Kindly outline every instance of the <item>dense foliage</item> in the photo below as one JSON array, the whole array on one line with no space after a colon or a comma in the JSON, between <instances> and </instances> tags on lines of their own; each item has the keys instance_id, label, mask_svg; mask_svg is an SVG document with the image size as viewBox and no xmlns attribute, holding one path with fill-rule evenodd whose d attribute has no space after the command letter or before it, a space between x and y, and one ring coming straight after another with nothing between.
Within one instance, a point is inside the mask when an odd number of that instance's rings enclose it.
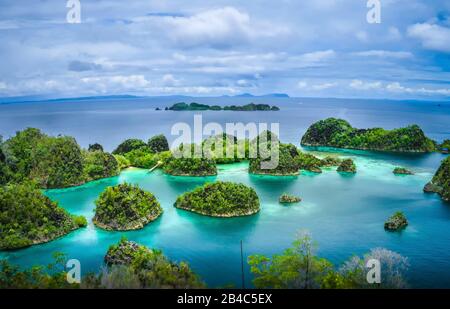
<instances>
[{"instance_id":1,"label":"dense foliage","mask_svg":"<svg viewBox=\"0 0 450 309\"><path fill-rule=\"evenodd\" d=\"M112 153L115 154L123 155L133 150L135 150L143 148L148 149L148 145L143 141L139 139L127 139L118 146L117 147Z\"/></svg>"},{"instance_id":2,"label":"dense foliage","mask_svg":"<svg viewBox=\"0 0 450 309\"><path fill-rule=\"evenodd\" d=\"M19 132L1 145L2 150L5 155L5 163L0 165L0 169L6 172L10 181L18 182L30 179L34 180L43 188L60 188L83 184L84 182L100 178L115 176L118 172L117 163L114 157L100 150L90 151L82 151L74 138L65 136L51 137L42 133L37 129L30 128ZM0 176L0 181L4 183L4 177Z\"/></svg>"},{"instance_id":3,"label":"dense foliage","mask_svg":"<svg viewBox=\"0 0 450 309\"><path fill-rule=\"evenodd\" d=\"M93 180L110 177L118 175L119 171L120 171L118 162L112 154L98 150L94 151L87 151L83 152L84 160L84 174L87 181Z\"/></svg>"},{"instance_id":4,"label":"dense foliage","mask_svg":"<svg viewBox=\"0 0 450 309\"><path fill-rule=\"evenodd\" d=\"M165 136L161 134L159 135L154 136L148 140L148 145L150 149L153 153L157 153L167 151L169 151L169 145L167 140Z\"/></svg>"},{"instance_id":5,"label":"dense foliage","mask_svg":"<svg viewBox=\"0 0 450 309\"><path fill-rule=\"evenodd\" d=\"M113 187L109 187L104 190L96 201L95 215L93 219L94 224L104 229L111 230L131 230L143 228L147 224L161 215L162 209L159 203L152 193L144 191L137 186L124 183Z\"/></svg>"},{"instance_id":6,"label":"dense foliage","mask_svg":"<svg viewBox=\"0 0 450 309\"><path fill-rule=\"evenodd\" d=\"M163 166L164 172L171 175L178 176L210 176L217 175L217 168L213 159L209 159L202 155L202 158L196 158L173 157L167 158Z\"/></svg>"},{"instance_id":7,"label":"dense foliage","mask_svg":"<svg viewBox=\"0 0 450 309\"><path fill-rule=\"evenodd\" d=\"M128 266L132 271L137 277L138 288L175 288L179 289L204 288L205 285L186 263L182 262L178 264L169 260L158 250L153 250L133 242L122 239L119 243L110 247L105 257L105 262L110 269L116 266Z\"/></svg>"},{"instance_id":8,"label":"dense foliage","mask_svg":"<svg viewBox=\"0 0 450 309\"><path fill-rule=\"evenodd\" d=\"M29 269L22 270L19 266L13 265L7 260L0 260L0 289L60 289L78 288L80 284L69 284L66 278L66 270L65 268L67 257L60 253L53 254L54 262L46 266L35 266Z\"/></svg>"},{"instance_id":9,"label":"dense foliage","mask_svg":"<svg viewBox=\"0 0 450 309\"><path fill-rule=\"evenodd\" d=\"M241 184L226 182L214 182L197 188L190 192L185 193L178 197L174 206L178 208L183 209L210 216L225 217L229 217L250 215L258 212L260 208L259 199L254 189Z\"/></svg>"},{"instance_id":10,"label":"dense foliage","mask_svg":"<svg viewBox=\"0 0 450 309\"><path fill-rule=\"evenodd\" d=\"M437 193L441 196L444 201L450 202L450 157L443 160L440 166L432 179L424 188L424 192L433 192Z\"/></svg>"},{"instance_id":11,"label":"dense foliage","mask_svg":"<svg viewBox=\"0 0 450 309\"><path fill-rule=\"evenodd\" d=\"M337 169L338 172L352 173L356 173L356 166L354 163L352 159L344 159L340 164Z\"/></svg>"},{"instance_id":12,"label":"dense foliage","mask_svg":"<svg viewBox=\"0 0 450 309\"><path fill-rule=\"evenodd\" d=\"M386 130L381 128L363 129L358 129L354 128L345 120L333 118L329 118L317 122L310 126L301 140L301 144L307 146L321 146L368 150L403 152L430 152L436 150L436 144L426 136L419 126L413 125L403 128L391 130Z\"/></svg>"},{"instance_id":13,"label":"dense foliage","mask_svg":"<svg viewBox=\"0 0 450 309\"><path fill-rule=\"evenodd\" d=\"M408 222L403 212L397 212L390 217L389 217L387 221L385 222L384 227L386 230L390 230L393 231L401 229L407 226L408 224Z\"/></svg>"},{"instance_id":14,"label":"dense foliage","mask_svg":"<svg viewBox=\"0 0 450 309\"><path fill-rule=\"evenodd\" d=\"M292 144L284 144L280 143L277 135L269 131L264 131L250 142L251 151L256 148L256 157L252 152L249 164L249 172L253 174L275 175L279 176L290 175L299 175L299 166L296 158L300 153L298 149Z\"/></svg>"},{"instance_id":15,"label":"dense foliage","mask_svg":"<svg viewBox=\"0 0 450 309\"><path fill-rule=\"evenodd\" d=\"M166 110L181 111L200 111L207 110L218 111L222 110L233 111L276 111L281 110L276 106L271 106L267 104L256 104L252 103L241 106L232 105L223 107L216 105L211 106L209 105L197 103L194 102L189 104L182 102L173 104L171 107L166 108Z\"/></svg>"},{"instance_id":16,"label":"dense foliage","mask_svg":"<svg viewBox=\"0 0 450 309\"><path fill-rule=\"evenodd\" d=\"M248 157L249 147L249 143L248 139L242 140L238 140L235 136L224 134L219 135L211 136L206 139L202 142L203 152L204 154L209 153L211 154L211 158L218 164L228 164L242 161ZM222 151L219 150L221 146Z\"/></svg>"},{"instance_id":17,"label":"dense foliage","mask_svg":"<svg viewBox=\"0 0 450 309\"><path fill-rule=\"evenodd\" d=\"M368 288L406 288L405 273L408 267L407 259L396 253L385 249L374 249L363 257L362 259L356 256L345 262L341 268L336 270L331 262L315 255L315 246L311 238L308 234L301 234L294 242L292 247L287 249L281 254L274 255L270 258L262 255L253 255L248 258L248 262L251 268L251 271L254 276L253 283L256 288L295 289L328 288L335 289ZM367 261L371 259L376 259L380 261L381 265L381 276L382 280L380 284L369 284L366 279L367 273Z\"/></svg>"},{"instance_id":18,"label":"dense foliage","mask_svg":"<svg viewBox=\"0 0 450 309\"><path fill-rule=\"evenodd\" d=\"M10 184L0 188L0 249L12 249L19 248L41 243L47 242L64 235L86 224L86 219L70 215L47 197L42 194L40 190L30 183L24 183L22 184Z\"/></svg>"},{"instance_id":19,"label":"dense foliage","mask_svg":"<svg viewBox=\"0 0 450 309\"><path fill-rule=\"evenodd\" d=\"M101 151L103 152L104 150L102 145L98 143L93 143L95 144L89 144L88 149L88 151Z\"/></svg>"},{"instance_id":20,"label":"dense foliage","mask_svg":"<svg viewBox=\"0 0 450 309\"><path fill-rule=\"evenodd\" d=\"M447 139L443 141L439 146L439 147L442 151L443 149L447 149L447 151L450 150L450 139Z\"/></svg>"}]
</instances>

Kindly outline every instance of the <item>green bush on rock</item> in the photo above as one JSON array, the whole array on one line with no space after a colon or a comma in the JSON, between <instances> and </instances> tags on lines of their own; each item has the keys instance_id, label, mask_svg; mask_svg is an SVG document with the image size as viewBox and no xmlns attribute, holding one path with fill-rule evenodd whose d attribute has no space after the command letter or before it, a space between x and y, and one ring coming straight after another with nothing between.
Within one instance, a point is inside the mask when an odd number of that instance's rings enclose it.
<instances>
[{"instance_id":1,"label":"green bush on rock","mask_svg":"<svg viewBox=\"0 0 450 309\"><path fill-rule=\"evenodd\" d=\"M396 167L395 169L394 167L393 173L396 175L412 175L415 174L411 171L405 168L400 167Z\"/></svg>"},{"instance_id":2,"label":"green bush on rock","mask_svg":"<svg viewBox=\"0 0 450 309\"><path fill-rule=\"evenodd\" d=\"M294 203L299 203L301 200L301 198L296 196L286 194L282 194L279 198L279 203L285 204Z\"/></svg>"},{"instance_id":3,"label":"green bush on rock","mask_svg":"<svg viewBox=\"0 0 450 309\"><path fill-rule=\"evenodd\" d=\"M217 217L230 217L251 215L256 213L259 211L260 207L259 199L254 189L246 186L242 184L238 184L229 182L214 182L197 188L190 192L185 193L178 197L174 205L175 207L205 215Z\"/></svg>"},{"instance_id":4,"label":"green bush on rock","mask_svg":"<svg viewBox=\"0 0 450 309\"><path fill-rule=\"evenodd\" d=\"M112 153L116 155L119 154L119 155L123 155L133 150L144 148L148 149L148 145L143 141L139 139L127 139L118 146Z\"/></svg>"},{"instance_id":5,"label":"green bush on rock","mask_svg":"<svg viewBox=\"0 0 450 309\"><path fill-rule=\"evenodd\" d=\"M408 222L405 216L402 212L397 212L393 215L385 222L384 227L387 230L394 231L399 230L407 226L408 224Z\"/></svg>"},{"instance_id":6,"label":"green bush on rock","mask_svg":"<svg viewBox=\"0 0 450 309\"><path fill-rule=\"evenodd\" d=\"M333 118L329 118L317 122L310 126L300 141L303 146L322 146L354 149L401 152L431 152L436 150L436 146L435 142L425 136L424 132L417 125L413 125L403 128L391 130L386 130L381 128L361 129L354 128L345 120Z\"/></svg>"},{"instance_id":7,"label":"green bush on rock","mask_svg":"<svg viewBox=\"0 0 450 309\"><path fill-rule=\"evenodd\" d=\"M337 169L338 172L352 173L356 173L356 166L354 163L352 159L346 159L344 160L343 160Z\"/></svg>"},{"instance_id":8,"label":"green bush on rock","mask_svg":"<svg viewBox=\"0 0 450 309\"><path fill-rule=\"evenodd\" d=\"M74 230L84 225L86 218L72 216L66 212L63 208L58 207L57 203L53 202L47 197L33 184L28 182L21 184L12 184L0 187L0 249L14 249L47 242L65 235Z\"/></svg>"},{"instance_id":9,"label":"green bush on rock","mask_svg":"<svg viewBox=\"0 0 450 309\"><path fill-rule=\"evenodd\" d=\"M425 185L424 190L426 192L434 192L439 194L444 201L450 202L450 157L445 158L441 164L431 181Z\"/></svg>"},{"instance_id":10,"label":"green bush on rock","mask_svg":"<svg viewBox=\"0 0 450 309\"><path fill-rule=\"evenodd\" d=\"M203 288L207 287L185 262L175 263L169 260L158 250L153 250L123 238L119 243L110 247L107 252L104 259L106 264L110 270L118 266L124 266L137 276L138 286L133 287L148 288L169 288L182 289ZM118 282L114 285L120 284L123 285L123 282ZM108 281L103 278L103 282Z\"/></svg>"},{"instance_id":11,"label":"green bush on rock","mask_svg":"<svg viewBox=\"0 0 450 309\"><path fill-rule=\"evenodd\" d=\"M161 215L162 209L159 203L152 193L144 191L137 186L124 183L113 187L109 187L104 190L96 201L95 215L93 219L94 224L99 227L108 230L117 230L122 231L140 229Z\"/></svg>"}]
</instances>

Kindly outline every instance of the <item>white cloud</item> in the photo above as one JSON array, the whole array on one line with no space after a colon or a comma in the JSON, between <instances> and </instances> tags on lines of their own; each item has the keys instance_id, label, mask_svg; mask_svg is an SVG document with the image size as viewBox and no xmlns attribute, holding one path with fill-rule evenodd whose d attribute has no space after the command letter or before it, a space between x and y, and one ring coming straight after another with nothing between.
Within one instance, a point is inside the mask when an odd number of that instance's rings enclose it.
<instances>
[{"instance_id":1,"label":"white cloud","mask_svg":"<svg viewBox=\"0 0 450 309\"><path fill-rule=\"evenodd\" d=\"M402 86L399 82L394 82L387 85L386 88L387 91L397 93L417 94L428 95L437 95L450 96L450 88L439 88L433 89L421 87L419 88L414 88Z\"/></svg>"},{"instance_id":2,"label":"white cloud","mask_svg":"<svg viewBox=\"0 0 450 309\"><path fill-rule=\"evenodd\" d=\"M349 85L351 88L359 90L368 90L379 89L382 87L382 83L378 81L376 82L364 82L360 80L352 80L350 84Z\"/></svg>"},{"instance_id":3,"label":"white cloud","mask_svg":"<svg viewBox=\"0 0 450 309\"><path fill-rule=\"evenodd\" d=\"M272 37L288 30L272 25L257 22L252 20L248 14L233 7L225 7L201 12L191 16L174 16L152 17L153 21L160 22L161 30L165 32L173 41L187 47L192 47L204 45L221 48L243 43L255 38L268 37Z\"/></svg>"},{"instance_id":4,"label":"white cloud","mask_svg":"<svg viewBox=\"0 0 450 309\"><path fill-rule=\"evenodd\" d=\"M81 78L81 81L91 89L99 90L102 94L114 89L116 93L118 91L135 91L140 92L145 90L150 87L151 83L146 79L144 75L116 75L114 76L101 76L87 77Z\"/></svg>"},{"instance_id":5,"label":"white cloud","mask_svg":"<svg viewBox=\"0 0 450 309\"><path fill-rule=\"evenodd\" d=\"M422 46L427 49L445 52L450 52L450 28L440 26L435 24L423 23L419 23L413 25L408 28L408 35L421 41Z\"/></svg>"},{"instance_id":6,"label":"white cloud","mask_svg":"<svg viewBox=\"0 0 450 309\"><path fill-rule=\"evenodd\" d=\"M412 58L413 54L409 52L400 51L396 51L376 50L367 50L369 51L365 51L352 53L352 55L366 57L371 57L390 58L403 59Z\"/></svg>"},{"instance_id":7,"label":"white cloud","mask_svg":"<svg viewBox=\"0 0 450 309\"><path fill-rule=\"evenodd\" d=\"M335 87L338 85L336 82L329 82L319 83L309 84L309 83L305 81L301 81L297 83L297 87L300 89L307 90L316 91L320 91Z\"/></svg>"},{"instance_id":8,"label":"white cloud","mask_svg":"<svg viewBox=\"0 0 450 309\"><path fill-rule=\"evenodd\" d=\"M165 74L162 79L164 85L167 86L175 86L179 85L180 81L177 79L171 74Z\"/></svg>"}]
</instances>

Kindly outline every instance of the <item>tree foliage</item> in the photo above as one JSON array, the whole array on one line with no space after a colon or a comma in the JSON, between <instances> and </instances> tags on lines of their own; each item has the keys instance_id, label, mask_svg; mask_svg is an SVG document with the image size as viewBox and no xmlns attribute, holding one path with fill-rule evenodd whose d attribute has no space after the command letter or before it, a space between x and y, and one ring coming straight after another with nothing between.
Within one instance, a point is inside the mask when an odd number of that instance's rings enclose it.
<instances>
[{"instance_id":1,"label":"tree foliage","mask_svg":"<svg viewBox=\"0 0 450 309\"><path fill-rule=\"evenodd\" d=\"M169 145L166 137L162 134L159 135L153 136L153 137L149 139L148 144L149 147L151 152L156 153L164 152L165 151L169 151Z\"/></svg>"},{"instance_id":2,"label":"tree foliage","mask_svg":"<svg viewBox=\"0 0 450 309\"><path fill-rule=\"evenodd\" d=\"M24 247L49 241L62 236L82 226L85 226L86 221L78 217L71 216L64 209L59 207L57 203L52 201L47 197L33 184L28 182L21 184L10 184L0 188L0 249L12 249Z\"/></svg>"},{"instance_id":3,"label":"tree foliage","mask_svg":"<svg viewBox=\"0 0 450 309\"><path fill-rule=\"evenodd\" d=\"M161 215L162 209L155 196L151 193L143 190L136 186L125 183L113 187L109 187L104 190L96 201L95 215L93 219L94 224L102 228L109 230L131 230L143 228L147 224L154 220Z\"/></svg>"},{"instance_id":4,"label":"tree foliage","mask_svg":"<svg viewBox=\"0 0 450 309\"><path fill-rule=\"evenodd\" d=\"M175 207L195 212L205 215L221 217L230 217L248 215L253 214L259 211L260 207L259 199L254 189L245 185L228 182L217 182L213 183L209 183L197 188L178 197L175 203Z\"/></svg>"},{"instance_id":5,"label":"tree foliage","mask_svg":"<svg viewBox=\"0 0 450 309\"><path fill-rule=\"evenodd\" d=\"M430 182L425 186L424 191L429 192L434 192L439 194L444 201L450 202L450 157L446 157L448 158L444 159Z\"/></svg>"},{"instance_id":6,"label":"tree foliage","mask_svg":"<svg viewBox=\"0 0 450 309\"><path fill-rule=\"evenodd\" d=\"M390 130L386 130L381 128L361 129L354 128L345 120L333 118L329 118L317 122L310 126L304 135L301 140L301 144L307 146L321 146L368 150L403 152L431 152L436 150L436 143L425 136L424 132L416 125L412 125L402 128Z\"/></svg>"}]
</instances>

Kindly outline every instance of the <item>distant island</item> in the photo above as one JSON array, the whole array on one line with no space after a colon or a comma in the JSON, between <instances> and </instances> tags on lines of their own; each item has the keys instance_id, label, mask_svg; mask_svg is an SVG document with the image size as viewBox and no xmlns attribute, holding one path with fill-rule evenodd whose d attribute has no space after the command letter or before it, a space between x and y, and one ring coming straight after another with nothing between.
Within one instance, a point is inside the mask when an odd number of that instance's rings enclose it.
<instances>
[{"instance_id":1,"label":"distant island","mask_svg":"<svg viewBox=\"0 0 450 309\"><path fill-rule=\"evenodd\" d=\"M221 111L223 110L228 111L278 111L281 109L276 106L271 106L267 104L256 104L252 103L240 106L233 105L229 106L209 105L192 102L192 103L188 104L183 102L173 104L171 107L166 107L165 110L178 111L206 111L204 110Z\"/></svg>"},{"instance_id":2,"label":"distant island","mask_svg":"<svg viewBox=\"0 0 450 309\"><path fill-rule=\"evenodd\" d=\"M316 122L310 126L300 141L302 146L320 146L341 148L380 151L403 152L419 152L423 153L436 151L437 147L435 142L427 137L419 126L415 125L411 125L404 128L389 130L381 128L359 129L353 127L346 121L342 119L330 118Z\"/></svg>"}]
</instances>

